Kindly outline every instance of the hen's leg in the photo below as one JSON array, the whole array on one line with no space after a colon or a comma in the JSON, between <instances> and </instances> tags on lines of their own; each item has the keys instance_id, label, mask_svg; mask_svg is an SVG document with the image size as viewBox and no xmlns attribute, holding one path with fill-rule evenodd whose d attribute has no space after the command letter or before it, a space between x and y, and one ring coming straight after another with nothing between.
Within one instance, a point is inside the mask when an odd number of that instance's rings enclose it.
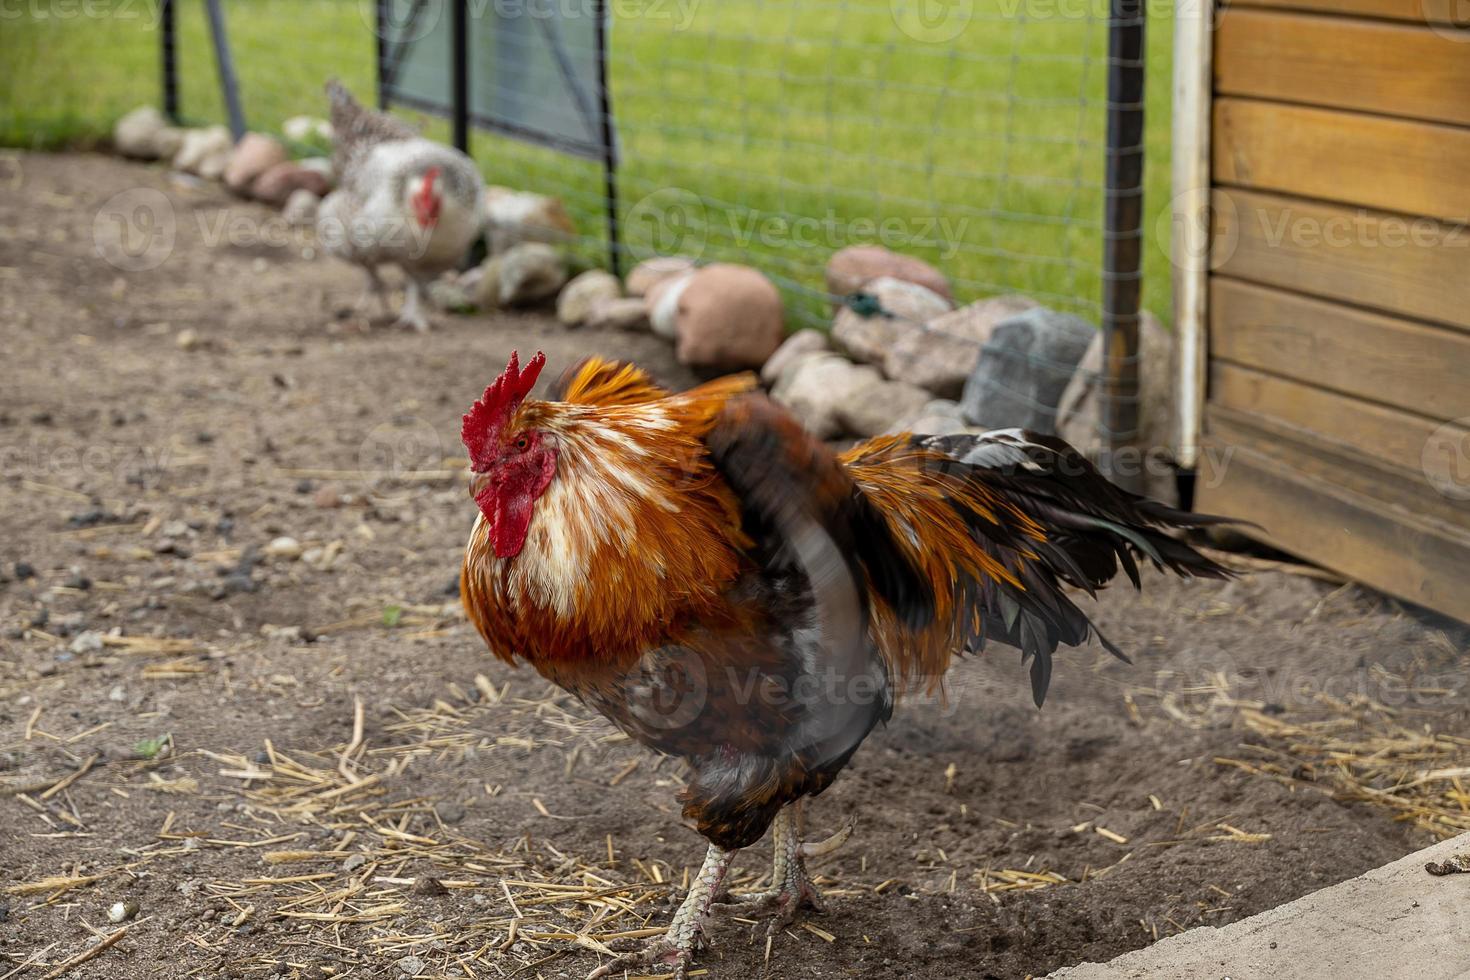
<instances>
[{"instance_id":1,"label":"hen's leg","mask_svg":"<svg viewBox=\"0 0 1470 980\"><path fill-rule=\"evenodd\" d=\"M405 282L405 300L396 324L398 326L411 328L419 332L427 332L430 324L421 309L421 295L423 291L418 281L410 275Z\"/></svg>"},{"instance_id":2,"label":"hen's leg","mask_svg":"<svg viewBox=\"0 0 1470 980\"><path fill-rule=\"evenodd\" d=\"M384 317L391 315L387 288L374 265L363 265L368 281L368 285L356 303L355 308L358 313L362 313L374 297Z\"/></svg>"},{"instance_id":3,"label":"hen's leg","mask_svg":"<svg viewBox=\"0 0 1470 980\"><path fill-rule=\"evenodd\" d=\"M719 848L711 843L702 867L691 886L688 894L676 913L665 935L637 952L621 955L595 969L588 975L587 980L594 980L636 967L661 965L674 967L673 980L685 980L687 971L700 940L715 896L721 892L726 874L736 852Z\"/></svg>"},{"instance_id":4,"label":"hen's leg","mask_svg":"<svg viewBox=\"0 0 1470 980\"><path fill-rule=\"evenodd\" d=\"M820 912L825 910L823 899L806 869L806 859L831 853L847 841L853 829L851 822L827 839L817 842L803 842L802 800L782 808L773 823L773 861L772 888L767 891L740 897L731 904L775 912L770 928L774 931L791 923L801 908L808 907Z\"/></svg>"}]
</instances>

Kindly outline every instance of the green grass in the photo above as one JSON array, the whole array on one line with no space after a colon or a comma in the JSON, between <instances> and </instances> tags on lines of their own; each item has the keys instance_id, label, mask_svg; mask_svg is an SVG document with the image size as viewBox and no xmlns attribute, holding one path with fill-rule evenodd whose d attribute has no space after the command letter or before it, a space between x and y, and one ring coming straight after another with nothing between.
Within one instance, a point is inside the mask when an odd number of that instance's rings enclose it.
<instances>
[{"instance_id":1,"label":"green grass","mask_svg":"<svg viewBox=\"0 0 1470 980\"><path fill-rule=\"evenodd\" d=\"M621 213L629 258L676 249L755 264L786 286L795 324L823 321L822 268L834 248L873 239L932 261L951 276L961 299L1017 290L1096 318L1100 283L1106 29L1096 16L1077 18L1080 6L1046 0L975 0L973 21L951 42L927 44L900 31L888 0L683 0L684 4L615 2L610 74L622 146ZM76 16L79 0L29 0L20 19L0 23L0 143L47 149L97 140L127 109L159 101L157 34L150 0L89 1L109 16ZM374 46L359 0L231 0L225 5L247 117L253 127L275 131L289 115L325 113L320 83L331 74L370 97ZM476 134L474 153L491 181L561 195L577 218L588 257L602 259L602 178L599 166L497 136ZM1145 305L1161 314L1168 311L1169 267L1154 231L1168 198L1170 22L1155 18L1149 26ZM193 122L224 120L201 0L180 0L182 113Z\"/></svg>"}]
</instances>

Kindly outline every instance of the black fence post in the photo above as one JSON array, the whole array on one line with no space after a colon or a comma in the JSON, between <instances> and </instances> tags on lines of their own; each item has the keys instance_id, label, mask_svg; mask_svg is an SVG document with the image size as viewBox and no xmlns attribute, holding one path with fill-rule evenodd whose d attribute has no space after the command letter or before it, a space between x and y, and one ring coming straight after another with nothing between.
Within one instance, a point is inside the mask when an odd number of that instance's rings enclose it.
<instances>
[{"instance_id":1,"label":"black fence post","mask_svg":"<svg viewBox=\"0 0 1470 980\"><path fill-rule=\"evenodd\" d=\"M206 0L206 8L209 20L218 74L229 117L231 133L237 142L246 132L246 124L239 97L238 84L229 43L225 19L219 0Z\"/></svg>"},{"instance_id":2,"label":"black fence post","mask_svg":"<svg viewBox=\"0 0 1470 980\"><path fill-rule=\"evenodd\" d=\"M598 109L601 126L600 134L603 147L604 187L608 240L609 268L613 275L621 277L620 233L618 213L617 174L617 157L608 76L607 54L608 40L608 12L606 0L597 0L593 5L595 18L596 64L598 92Z\"/></svg>"},{"instance_id":3,"label":"black fence post","mask_svg":"<svg viewBox=\"0 0 1470 980\"><path fill-rule=\"evenodd\" d=\"M173 123L179 123L179 102L176 39L176 8L174 0L162 0L159 7L160 31L161 78L164 114Z\"/></svg>"},{"instance_id":4,"label":"black fence post","mask_svg":"<svg viewBox=\"0 0 1470 980\"><path fill-rule=\"evenodd\" d=\"M386 110L388 102L387 81L385 71L388 55L388 39L387 35L389 20L387 6L393 0L376 0L374 28L375 36L375 74L376 102L378 110Z\"/></svg>"},{"instance_id":5,"label":"black fence post","mask_svg":"<svg viewBox=\"0 0 1470 980\"><path fill-rule=\"evenodd\" d=\"M1141 278L1144 139L1145 28L1144 0L1111 0L1109 26L1102 318L1104 337L1103 421L1106 471L1117 484L1136 492L1143 487L1144 459L1139 447L1139 321Z\"/></svg>"},{"instance_id":6,"label":"black fence post","mask_svg":"<svg viewBox=\"0 0 1470 980\"><path fill-rule=\"evenodd\" d=\"M469 154L469 19L468 0L451 0L452 13L451 36L451 85L452 137L454 146L464 152Z\"/></svg>"}]
</instances>

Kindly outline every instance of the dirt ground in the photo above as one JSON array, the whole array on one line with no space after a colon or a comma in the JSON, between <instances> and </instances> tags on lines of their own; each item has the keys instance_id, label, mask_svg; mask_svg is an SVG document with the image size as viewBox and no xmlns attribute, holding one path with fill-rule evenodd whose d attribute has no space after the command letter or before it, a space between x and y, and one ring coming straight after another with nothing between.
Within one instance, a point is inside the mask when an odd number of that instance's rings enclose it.
<instances>
[{"instance_id":1,"label":"dirt ground","mask_svg":"<svg viewBox=\"0 0 1470 980\"><path fill-rule=\"evenodd\" d=\"M248 232L270 213L150 168L93 156L0 156L0 312L6 356L0 389L0 630L0 977L388 977L580 977L597 962L595 950L662 923L703 844L677 815L678 764L650 757L531 674L500 667L459 615L453 584L473 511L458 469L457 418L514 348L546 350L551 373L589 349L630 357L673 386L692 381L651 335L572 333L542 314L444 317L427 337L367 325L345 312L362 288L355 271ZM1407 795L1405 773L1469 763L1464 630L1352 587L1279 571L1252 571L1229 583L1184 584L1149 576L1142 595L1114 588L1096 606L1098 624L1135 657L1130 667L1089 648L1063 657L1045 710L1033 709L1018 656L1004 649L955 667L945 703L909 702L811 811L819 831L856 817L855 839L819 867L831 908L766 941L762 924L721 918L702 963L710 977L1021 977L1118 954L1195 924L1223 925L1361 872L1460 829L1467 795L1456 777L1429 776L1459 808ZM111 252L117 214L139 235L173 228L168 255ZM758 848L739 863L738 888L755 885L769 858ZM127 928L89 961L71 962Z\"/></svg>"}]
</instances>

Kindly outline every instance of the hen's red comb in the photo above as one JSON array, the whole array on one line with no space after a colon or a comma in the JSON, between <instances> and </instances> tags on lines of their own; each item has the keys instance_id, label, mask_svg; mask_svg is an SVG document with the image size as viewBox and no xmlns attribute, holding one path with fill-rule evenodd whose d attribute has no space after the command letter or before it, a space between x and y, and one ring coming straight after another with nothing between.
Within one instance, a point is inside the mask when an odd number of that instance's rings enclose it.
<instances>
[{"instance_id":1,"label":"hen's red comb","mask_svg":"<svg viewBox=\"0 0 1470 980\"><path fill-rule=\"evenodd\" d=\"M512 350L506 370L486 388L483 395L462 418L462 440L469 453L472 469L478 471L488 467L494 458L492 452L494 442L534 385L545 362L544 354L538 351L528 362L524 370L519 369L518 352Z\"/></svg>"}]
</instances>

